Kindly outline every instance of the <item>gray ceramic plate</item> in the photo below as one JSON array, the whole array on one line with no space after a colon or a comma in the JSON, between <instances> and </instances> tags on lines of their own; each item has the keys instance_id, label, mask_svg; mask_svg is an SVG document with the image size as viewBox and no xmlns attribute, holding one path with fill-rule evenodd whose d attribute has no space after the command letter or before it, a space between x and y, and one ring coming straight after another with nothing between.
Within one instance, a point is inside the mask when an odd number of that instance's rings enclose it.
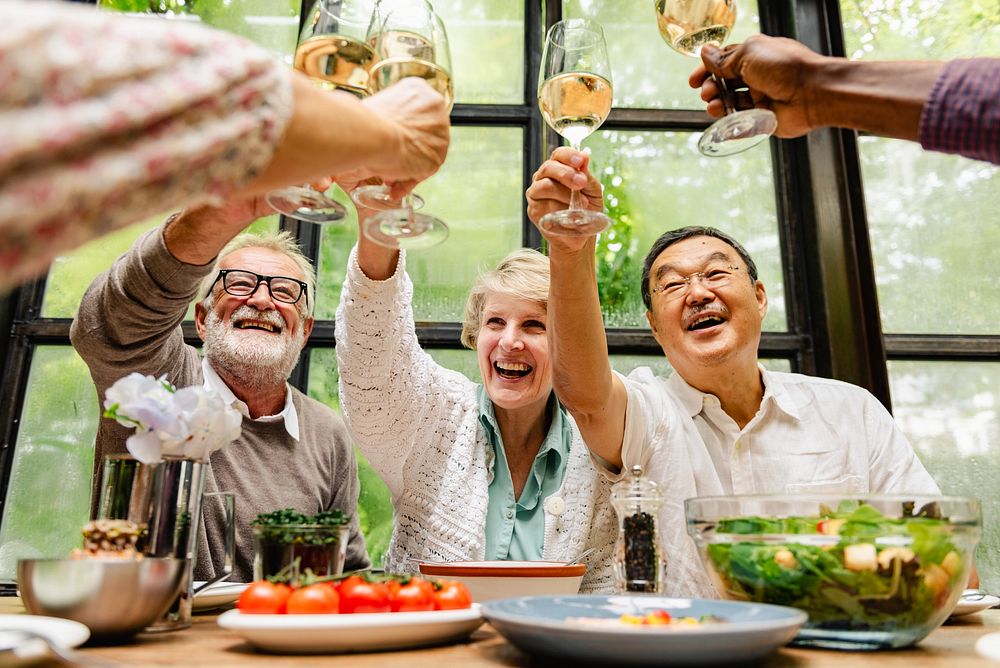
<instances>
[{"instance_id":1,"label":"gray ceramic plate","mask_svg":"<svg viewBox=\"0 0 1000 668\"><path fill-rule=\"evenodd\" d=\"M529 653L569 659L630 664L682 665L728 663L759 658L790 641L807 618L806 613L793 608L765 604L697 599L680 599L646 595L622 596L580 595L576 596L534 596L491 601L482 604L482 613L497 631L519 648ZM717 623L688 626L675 625L663 627L594 623L590 619L616 620L623 614L643 615L657 609L667 610L673 617L698 617L711 615L723 620Z\"/></svg>"}]
</instances>

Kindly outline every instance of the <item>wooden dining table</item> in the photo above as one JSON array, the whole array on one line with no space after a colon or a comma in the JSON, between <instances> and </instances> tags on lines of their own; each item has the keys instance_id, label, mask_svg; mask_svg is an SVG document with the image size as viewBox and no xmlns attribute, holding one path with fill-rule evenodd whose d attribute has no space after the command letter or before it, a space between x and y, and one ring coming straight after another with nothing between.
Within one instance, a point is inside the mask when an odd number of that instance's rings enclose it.
<instances>
[{"instance_id":1,"label":"wooden dining table","mask_svg":"<svg viewBox=\"0 0 1000 668\"><path fill-rule=\"evenodd\" d=\"M468 640L451 645L399 651L332 655L277 655L258 652L238 635L219 627L216 614L195 615L190 629L166 633L137 635L130 643L111 646L84 646L75 651L87 658L111 661L125 666L268 666L275 668L306 666L404 666L416 668L445 668L453 666L465 668L549 666L555 663L551 658L530 656L512 645L487 624L475 631ZM1000 609L992 609L951 621L933 632L918 645L907 649L871 652L820 650L785 647L753 665L759 668L998 668L1000 662L981 657L974 651L976 640L987 633L1000 631ZM19 598L0 598L0 614L25 613Z\"/></svg>"}]
</instances>

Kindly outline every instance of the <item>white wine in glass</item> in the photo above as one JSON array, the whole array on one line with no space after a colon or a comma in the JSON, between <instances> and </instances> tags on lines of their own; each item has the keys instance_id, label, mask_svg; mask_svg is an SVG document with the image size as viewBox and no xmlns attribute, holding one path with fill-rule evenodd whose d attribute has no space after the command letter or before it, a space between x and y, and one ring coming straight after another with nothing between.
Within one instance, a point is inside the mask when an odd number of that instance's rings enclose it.
<instances>
[{"instance_id":1,"label":"white wine in glass","mask_svg":"<svg viewBox=\"0 0 1000 668\"><path fill-rule=\"evenodd\" d=\"M736 20L736 0L654 0L658 29L665 42L672 48L686 56L700 58L702 49L707 44L721 46L732 30ZM714 157L728 156L752 148L772 135L777 127L776 116L770 110L760 109L736 110L733 97L724 80L714 77L726 115L711 125L699 139L698 148L703 155Z\"/></svg>"},{"instance_id":2,"label":"white wine in glass","mask_svg":"<svg viewBox=\"0 0 1000 668\"><path fill-rule=\"evenodd\" d=\"M613 95L609 61L602 27L597 22L581 19L568 19L556 23L550 28L546 37L539 80L538 103L543 117L550 127L567 140L575 150L579 150L582 141L601 126L611 111ZM582 195L577 191L571 191L568 209L550 213L539 220L538 225L547 234L566 236L589 236L598 234L610 224L610 219L602 212L584 209L578 204Z\"/></svg>"},{"instance_id":3,"label":"white wine in glass","mask_svg":"<svg viewBox=\"0 0 1000 668\"><path fill-rule=\"evenodd\" d=\"M295 52L293 64L294 68L305 74L315 85L328 90L338 89L347 91L364 98L372 92L369 84L370 71L376 60L374 50L364 41L351 36L339 35L319 35L310 38L299 45Z\"/></svg>"},{"instance_id":4,"label":"white wine in glass","mask_svg":"<svg viewBox=\"0 0 1000 668\"><path fill-rule=\"evenodd\" d=\"M701 47L707 44L721 46L727 39L735 23L736 17L736 6L732 0L656 0L655 7L659 32L666 43L679 52L694 57L700 57Z\"/></svg>"},{"instance_id":5,"label":"white wine in glass","mask_svg":"<svg viewBox=\"0 0 1000 668\"><path fill-rule=\"evenodd\" d=\"M611 83L600 75L584 72L578 73L571 72L555 76L543 82L538 95L540 109L544 119L556 132L568 140L573 146L577 146L603 123L610 112L612 103L613 91Z\"/></svg>"},{"instance_id":6,"label":"white wine in glass","mask_svg":"<svg viewBox=\"0 0 1000 668\"><path fill-rule=\"evenodd\" d=\"M444 97L449 110L453 104L454 94L451 76L447 69L436 62L434 45L425 37L419 34L404 30L390 30L378 37L382 56L371 71L373 91L383 90L407 77L417 77L423 79Z\"/></svg>"}]
</instances>

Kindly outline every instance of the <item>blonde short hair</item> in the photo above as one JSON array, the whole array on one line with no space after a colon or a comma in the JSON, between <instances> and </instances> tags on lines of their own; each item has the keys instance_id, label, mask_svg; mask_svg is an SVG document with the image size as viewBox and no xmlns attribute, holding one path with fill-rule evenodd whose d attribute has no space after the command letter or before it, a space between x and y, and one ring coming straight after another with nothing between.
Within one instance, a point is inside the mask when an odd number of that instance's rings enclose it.
<instances>
[{"instance_id":1,"label":"blonde short hair","mask_svg":"<svg viewBox=\"0 0 1000 668\"><path fill-rule=\"evenodd\" d=\"M471 349L475 349L477 337L482 325L482 317L487 296L496 293L509 295L540 304L547 309L547 304L550 280L550 271L549 258L536 250L524 248L508 254L493 270L481 274L471 289L465 307L461 337L462 344Z\"/></svg>"},{"instance_id":2,"label":"blonde short hair","mask_svg":"<svg viewBox=\"0 0 1000 668\"><path fill-rule=\"evenodd\" d=\"M313 264L302 252L293 235L286 230L275 233L245 233L236 237L220 250L212 270L203 280L200 293L204 295L202 302L208 308L214 303L212 289L216 280L221 262L228 255L238 250L246 248L259 248L278 252L290 258L300 270L307 285L306 298L308 309L307 315L311 315L315 308L316 295L315 291L316 273Z\"/></svg>"}]
</instances>

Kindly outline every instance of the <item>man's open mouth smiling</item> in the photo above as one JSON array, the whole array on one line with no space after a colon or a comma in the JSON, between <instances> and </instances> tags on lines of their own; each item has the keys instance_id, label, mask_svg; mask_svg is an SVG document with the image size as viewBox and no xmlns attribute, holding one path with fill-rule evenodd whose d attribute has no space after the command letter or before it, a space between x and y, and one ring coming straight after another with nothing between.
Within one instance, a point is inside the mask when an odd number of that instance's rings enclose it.
<instances>
[{"instance_id":1,"label":"man's open mouth smiling","mask_svg":"<svg viewBox=\"0 0 1000 668\"><path fill-rule=\"evenodd\" d=\"M493 368L498 375L503 378L513 380L522 378L530 374L533 369L532 366L522 362L498 361L494 361Z\"/></svg>"},{"instance_id":2,"label":"man's open mouth smiling","mask_svg":"<svg viewBox=\"0 0 1000 668\"><path fill-rule=\"evenodd\" d=\"M719 326L726 322L726 318L722 314L714 313L707 313L698 315L689 319L687 330L692 332L704 330Z\"/></svg>"},{"instance_id":3,"label":"man's open mouth smiling","mask_svg":"<svg viewBox=\"0 0 1000 668\"><path fill-rule=\"evenodd\" d=\"M247 330L249 329L265 331L271 333L276 333L280 334L283 330L280 326L265 320L248 318L233 322L233 327L242 330Z\"/></svg>"}]
</instances>

